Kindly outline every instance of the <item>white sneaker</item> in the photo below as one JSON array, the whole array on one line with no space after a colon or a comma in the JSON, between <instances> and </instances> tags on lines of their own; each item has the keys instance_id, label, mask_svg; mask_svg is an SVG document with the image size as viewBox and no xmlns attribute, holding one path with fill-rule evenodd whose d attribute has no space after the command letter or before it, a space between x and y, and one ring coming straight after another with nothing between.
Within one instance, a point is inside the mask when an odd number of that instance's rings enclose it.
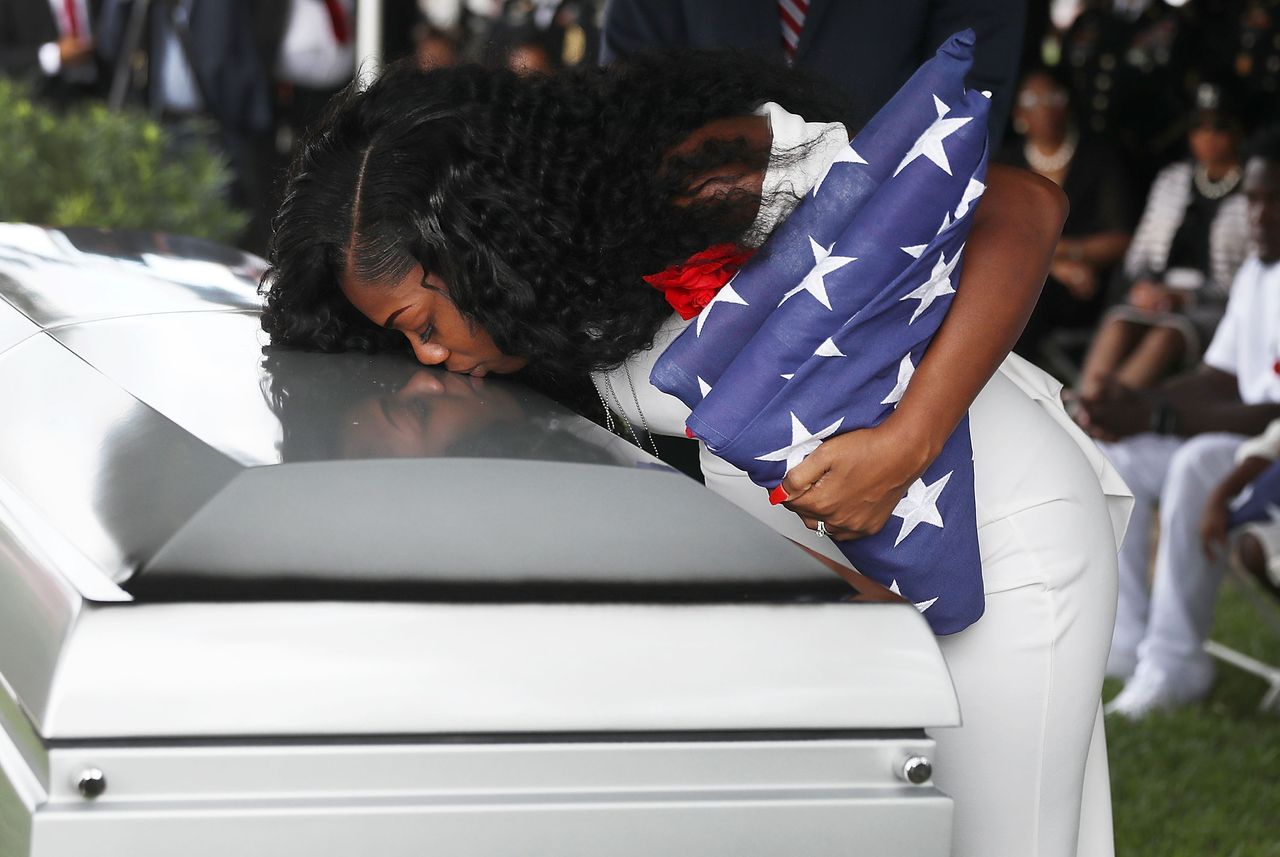
<instances>
[{"instance_id":1,"label":"white sneaker","mask_svg":"<svg viewBox=\"0 0 1280 857\"><path fill-rule=\"evenodd\" d=\"M1116 714L1131 720L1139 720L1156 711L1171 710L1198 700L1207 695L1210 686L1207 682L1202 688L1179 686L1159 670L1139 668L1117 696L1103 708L1106 715Z\"/></svg>"}]
</instances>

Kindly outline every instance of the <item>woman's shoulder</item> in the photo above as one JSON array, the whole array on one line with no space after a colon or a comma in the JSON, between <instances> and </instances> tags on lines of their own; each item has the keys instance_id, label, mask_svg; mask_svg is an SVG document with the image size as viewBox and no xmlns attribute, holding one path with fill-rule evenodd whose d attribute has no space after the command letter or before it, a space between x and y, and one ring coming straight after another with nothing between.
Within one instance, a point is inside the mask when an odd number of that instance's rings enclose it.
<instances>
[{"instance_id":1,"label":"woman's shoulder","mask_svg":"<svg viewBox=\"0 0 1280 857\"><path fill-rule=\"evenodd\" d=\"M1192 160L1180 160L1167 165L1158 171L1153 182L1153 189L1158 186L1189 184L1192 178L1193 164Z\"/></svg>"}]
</instances>

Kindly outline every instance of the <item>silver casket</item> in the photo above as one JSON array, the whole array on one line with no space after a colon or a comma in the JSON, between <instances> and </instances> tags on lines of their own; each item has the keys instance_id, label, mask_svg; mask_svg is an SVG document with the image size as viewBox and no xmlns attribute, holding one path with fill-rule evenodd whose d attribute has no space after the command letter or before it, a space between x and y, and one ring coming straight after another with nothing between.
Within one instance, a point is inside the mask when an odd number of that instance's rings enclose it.
<instances>
[{"instance_id":1,"label":"silver casket","mask_svg":"<svg viewBox=\"0 0 1280 857\"><path fill-rule=\"evenodd\" d=\"M213 244L168 236L0 225L0 856L222 857L487 855L946 855L952 802L926 779L933 743L922 730L959 723L949 675L926 623L908 604L851 602L849 586L762 524L621 439L513 382L452 377L399 356L325 355L263 349L255 287L262 261Z\"/></svg>"}]
</instances>

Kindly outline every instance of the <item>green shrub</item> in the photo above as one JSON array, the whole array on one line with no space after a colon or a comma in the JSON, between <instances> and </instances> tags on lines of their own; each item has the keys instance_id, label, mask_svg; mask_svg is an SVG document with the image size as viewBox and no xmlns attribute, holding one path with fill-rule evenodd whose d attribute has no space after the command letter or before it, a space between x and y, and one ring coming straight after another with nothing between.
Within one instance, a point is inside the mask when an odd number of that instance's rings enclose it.
<instances>
[{"instance_id":1,"label":"green shrub","mask_svg":"<svg viewBox=\"0 0 1280 857\"><path fill-rule=\"evenodd\" d=\"M246 214L229 206L226 192L232 177L226 160L203 144L185 142L179 147L156 122L137 110L114 112L95 102L56 112L32 98L27 86L0 76L0 221L28 222L54 226L88 226L138 229L192 235L223 242L235 242L249 221Z\"/></svg>"}]
</instances>

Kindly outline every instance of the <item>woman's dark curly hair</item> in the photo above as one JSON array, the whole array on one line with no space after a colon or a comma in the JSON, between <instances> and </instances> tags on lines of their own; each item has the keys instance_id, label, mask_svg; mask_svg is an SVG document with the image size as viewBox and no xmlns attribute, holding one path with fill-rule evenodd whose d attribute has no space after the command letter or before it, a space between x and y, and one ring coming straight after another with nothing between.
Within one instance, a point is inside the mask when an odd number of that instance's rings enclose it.
<instances>
[{"instance_id":1,"label":"woman's dark curly hair","mask_svg":"<svg viewBox=\"0 0 1280 857\"><path fill-rule=\"evenodd\" d=\"M747 114L771 99L803 114L841 120L848 109L838 98L782 67L732 53L658 53L605 69L576 69L549 76L523 78L506 71L467 67L421 72L407 65L394 68L362 92L353 86L335 99L322 122L306 136L293 162L271 244L263 326L275 343L329 351L408 349L404 335L379 328L359 314L342 295L339 284L347 270L363 280L397 282L417 264L441 277L459 311L485 329L504 352L529 358L531 372L548 379L611 367L647 346L670 310L662 295L640 279L713 244L735 240L749 223L758 201L724 193L683 206L673 204L712 169L762 169L769 153L754 150L744 141L710 142L677 159L669 151L711 119Z\"/></svg>"}]
</instances>

